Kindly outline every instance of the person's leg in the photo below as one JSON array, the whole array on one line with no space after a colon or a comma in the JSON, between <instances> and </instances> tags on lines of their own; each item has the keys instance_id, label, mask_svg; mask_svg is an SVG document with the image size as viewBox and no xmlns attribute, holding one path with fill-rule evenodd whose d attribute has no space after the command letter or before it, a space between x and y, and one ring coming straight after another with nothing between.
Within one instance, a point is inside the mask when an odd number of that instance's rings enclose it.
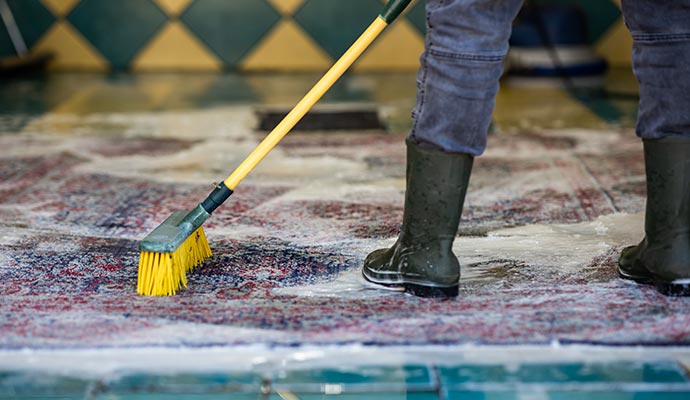
<instances>
[{"instance_id":1,"label":"person's leg","mask_svg":"<svg viewBox=\"0 0 690 400\"><path fill-rule=\"evenodd\" d=\"M623 10L626 23L633 37L633 68L640 85L640 100L636 133L643 139L647 182L647 200L645 222L645 239L638 245L624 249L619 260L618 272L621 277L644 283L653 283L660 292L667 295L690 295L690 22L690 0L659 1L655 0L623 0Z\"/></svg>"},{"instance_id":2,"label":"person's leg","mask_svg":"<svg viewBox=\"0 0 690 400\"><path fill-rule=\"evenodd\" d=\"M376 284L403 289L419 296L457 296L460 266L451 248L457 231L474 157L482 154L486 145L486 138L511 31L511 25L523 0L427 0L427 36L417 80L417 103L413 112L413 128L407 139L407 187L401 232L393 248L377 250L366 258L362 271L364 278Z\"/></svg>"},{"instance_id":3,"label":"person's leg","mask_svg":"<svg viewBox=\"0 0 690 400\"><path fill-rule=\"evenodd\" d=\"M412 114L413 127L408 137L409 142L451 153L464 153L473 156L481 155L485 149L487 131L490 124L500 77L503 70L503 61L507 52L512 23L524 0L427 0L427 31L424 52L420 58L420 67L417 77L417 101Z\"/></svg>"}]
</instances>

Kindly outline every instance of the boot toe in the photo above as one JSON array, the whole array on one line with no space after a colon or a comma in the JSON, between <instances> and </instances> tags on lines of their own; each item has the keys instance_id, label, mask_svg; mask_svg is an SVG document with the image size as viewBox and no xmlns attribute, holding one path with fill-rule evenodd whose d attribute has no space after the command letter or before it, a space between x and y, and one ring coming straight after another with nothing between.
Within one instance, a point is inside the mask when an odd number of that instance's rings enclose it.
<instances>
[{"instance_id":1,"label":"boot toe","mask_svg":"<svg viewBox=\"0 0 690 400\"><path fill-rule=\"evenodd\" d=\"M392 265L393 249L378 249L368 255L365 260L362 269L362 274L364 278L371 282L382 285L394 285L401 281L401 273Z\"/></svg>"},{"instance_id":2,"label":"boot toe","mask_svg":"<svg viewBox=\"0 0 690 400\"><path fill-rule=\"evenodd\" d=\"M634 281L638 283L648 284L653 282L653 278L652 275L640 260L640 256L641 250L639 245L637 246L632 246L624 248L621 253L617 266L618 275L623 279Z\"/></svg>"}]
</instances>

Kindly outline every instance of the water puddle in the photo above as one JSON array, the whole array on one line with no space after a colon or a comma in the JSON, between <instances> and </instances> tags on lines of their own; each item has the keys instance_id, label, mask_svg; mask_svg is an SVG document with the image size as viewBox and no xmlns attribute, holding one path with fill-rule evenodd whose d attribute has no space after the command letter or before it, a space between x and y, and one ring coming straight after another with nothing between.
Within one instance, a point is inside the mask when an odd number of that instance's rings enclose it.
<instances>
[{"instance_id":1,"label":"water puddle","mask_svg":"<svg viewBox=\"0 0 690 400\"><path fill-rule=\"evenodd\" d=\"M574 224L533 225L492 231L485 237L458 238L453 249L458 256L462 266L461 275L461 285L488 285L504 279L516 279L522 270L529 269L530 279L539 279L534 274L579 274L595 259L615 248L637 243L643 235L643 214L613 214L600 217L594 221ZM377 289L368 284L361 276L359 267L340 273L335 280L311 285L277 288L271 292L276 295L323 297L361 298L397 295L396 292ZM362 250L362 256L368 251Z\"/></svg>"}]
</instances>

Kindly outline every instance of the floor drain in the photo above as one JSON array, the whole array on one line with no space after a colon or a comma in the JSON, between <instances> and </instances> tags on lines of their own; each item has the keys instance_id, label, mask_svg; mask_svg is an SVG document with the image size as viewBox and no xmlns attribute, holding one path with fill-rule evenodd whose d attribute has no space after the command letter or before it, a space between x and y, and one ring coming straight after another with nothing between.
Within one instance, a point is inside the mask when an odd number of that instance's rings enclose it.
<instances>
[{"instance_id":1,"label":"floor drain","mask_svg":"<svg viewBox=\"0 0 690 400\"><path fill-rule=\"evenodd\" d=\"M354 106L334 105L315 108L305 115L301 121L294 128L295 131L359 131L386 130L379 116L378 108L371 106ZM256 110L258 122L257 129L261 131L271 131L287 114L292 109L288 108L266 108Z\"/></svg>"}]
</instances>

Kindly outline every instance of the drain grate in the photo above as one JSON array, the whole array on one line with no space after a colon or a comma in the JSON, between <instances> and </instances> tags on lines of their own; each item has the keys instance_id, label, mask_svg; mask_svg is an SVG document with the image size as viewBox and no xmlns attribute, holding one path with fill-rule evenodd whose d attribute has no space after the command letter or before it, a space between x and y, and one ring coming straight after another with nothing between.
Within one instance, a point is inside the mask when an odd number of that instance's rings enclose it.
<instances>
[{"instance_id":1,"label":"drain grate","mask_svg":"<svg viewBox=\"0 0 690 400\"><path fill-rule=\"evenodd\" d=\"M294 128L295 131L360 131L385 130L385 126L380 119L378 108L373 106L346 106L340 105L315 108L305 115L301 121ZM291 108L266 108L256 110L258 122L257 130L264 131L271 131L289 112Z\"/></svg>"}]
</instances>

